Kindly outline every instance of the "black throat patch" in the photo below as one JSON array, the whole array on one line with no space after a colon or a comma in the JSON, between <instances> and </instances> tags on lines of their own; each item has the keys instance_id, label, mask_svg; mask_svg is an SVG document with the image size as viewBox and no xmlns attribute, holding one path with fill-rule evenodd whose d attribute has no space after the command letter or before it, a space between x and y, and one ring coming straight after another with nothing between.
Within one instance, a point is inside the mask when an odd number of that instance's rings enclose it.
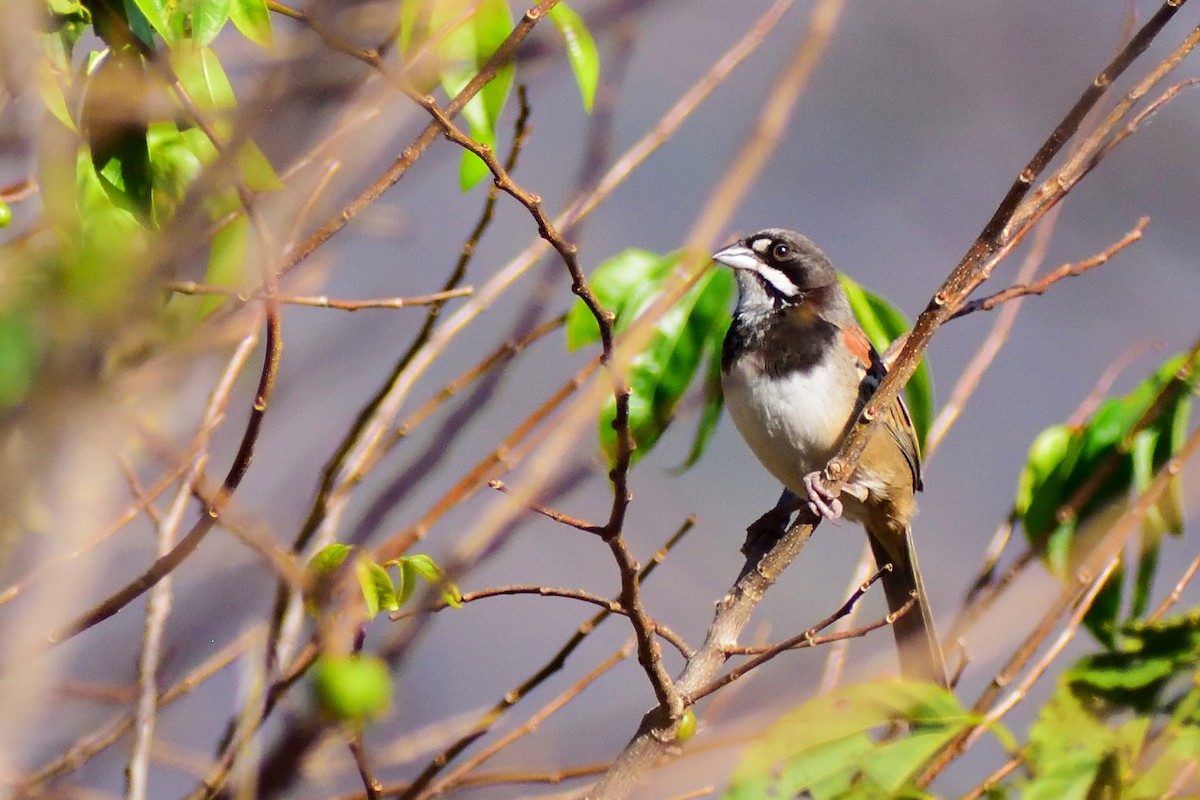
<instances>
[{"instance_id":1,"label":"black throat patch","mask_svg":"<svg viewBox=\"0 0 1200 800\"><path fill-rule=\"evenodd\" d=\"M824 288L806 292L795 302L780 302L774 312L765 318L749 319L735 313L724 341L722 355L722 370L728 372L736 361L751 357L765 376L776 378L799 372L808 372L822 362L840 334L840 329L817 314L828 290Z\"/></svg>"}]
</instances>

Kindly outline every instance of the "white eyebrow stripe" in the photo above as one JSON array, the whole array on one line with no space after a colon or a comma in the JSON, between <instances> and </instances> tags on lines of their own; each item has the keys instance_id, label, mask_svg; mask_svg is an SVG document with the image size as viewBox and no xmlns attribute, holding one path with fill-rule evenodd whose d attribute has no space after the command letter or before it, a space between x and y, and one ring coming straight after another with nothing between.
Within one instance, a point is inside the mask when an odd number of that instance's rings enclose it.
<instances>
[{"instance_id":1,"label":"white eyebrow stripe","mask_svg":"<svg viewBox=\"0 0 1200 800\"><path fill-rule=\"evenodd\" d=\"M800 294L800 290L782 271L761 263L754 265L754 269L778 291L783 294L790 297L794 297Z\"/></svg>"},{"instance_id":2,"label":"white eyebrow stripe","mask_svg":"<svg viewBox=\"0 0 1200 800\"><path fill-rule=\"evenodd\" d=\"M763 237L755 240L751 243L751 249L760 254L764 254L771 244L771 239Z\"/></svg>"}]
</instances>

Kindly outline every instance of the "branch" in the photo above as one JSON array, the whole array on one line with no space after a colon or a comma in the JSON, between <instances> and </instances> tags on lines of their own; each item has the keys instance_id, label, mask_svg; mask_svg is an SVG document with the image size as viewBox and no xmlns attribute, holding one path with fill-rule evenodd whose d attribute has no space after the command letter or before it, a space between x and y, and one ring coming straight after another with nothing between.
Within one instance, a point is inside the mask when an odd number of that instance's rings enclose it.
<instances>
[{"instance_id":1,"label":"branch","mask_svg":"<svg viewBox=\"0 0 1200 800\"><path fill-rule=\"evenodd\" d=\"M950 320L978 311L988 311L1001 304L1012 300L1030 295L1041 295L1052 285L1065 278L1078 276L1096 267L1106 263L1114 256L1125 248L1141 239L1145 228L1149 221L1149 217L1143 216L1134 227L1120 239L1098 254L1079 262L1064 264L1042 278L1032 283L1015 284L1006 289L983 298L963 304L960 308L951 314Z\"/></svg>"},{"instance_id":2,"label":"branch","mask_svg":"<svg viewBox=\"0 0 1200 800\"><path fill-rule=\"evenodd\" d=\"M238 451L217 495L188 532L171 551L159 558L138 578L49 637L48 644L56 644L66 640L110 617L149 589L191 555L219 518L223 508L241 483L249 466L273 389L278 371L281 344L278 314L267 318L266 354L248 421ZM248 335L241 347L249 350L257 339L256 331Z\"/></svg>"},{"instance_id":3,"label":"branch","mask_svg":"<svg viewBox=\"0 0 1200 800\"><path fill-rule=\"evenodd\" d=\"M465 604L479 600L504 596L531 595L572 599L600 607L613 614L628 616L628 611L617 601L584 590L533 585L510 585L463 593L459 599L461 603ZM686 660L695 652L676 632L661 623L652 622L654 632L675 647ZM396 620L409 616L412 612L392 612L391 619ZM444 603L429 610L440 611L448 606Z\"/></svg>"},{"instance_id":4,"label":"branch","mask_svg":"<svg viewBox=\"0 0 1200 800\"><path fill-rule=\"evenodd\" d=\"M282 305L296 305L335 309L353 312L365 309L397 309L418 306L438 305L450 299L468 296L475 290L470 286L456 288L431 294L411 297L399 297L352 300L333 299L323 295L317 296L278 295L275 300ZM192 281L168 283L168 289L179 294L194 295L213 295L231 298L243 304L255 298L255 292L229 287L203 284Z\"/></svg>"}]
</instances>

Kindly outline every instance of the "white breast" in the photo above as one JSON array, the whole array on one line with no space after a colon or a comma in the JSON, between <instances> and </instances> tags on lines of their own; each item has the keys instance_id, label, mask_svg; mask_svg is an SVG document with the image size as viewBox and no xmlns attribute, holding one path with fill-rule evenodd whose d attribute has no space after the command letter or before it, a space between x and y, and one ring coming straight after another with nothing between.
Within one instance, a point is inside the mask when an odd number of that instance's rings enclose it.
<instances>
[{"instance_id":1,"label":"white breast","mask_svg":"<svg viewBox=\"0 0 1200 800\"><path fill-rule=\"evenodd\" d=\"M774 477L798 495L805 496L803 479L806 474L823 467L831 456L856 401L858 388L847 378L855 374L853 370L837 370L828 359L806 372L798 372L772 379L760 373L748 357L734 363L722 379L726 406L738 430L756 456Z\"/></svg>"}]
</instances>

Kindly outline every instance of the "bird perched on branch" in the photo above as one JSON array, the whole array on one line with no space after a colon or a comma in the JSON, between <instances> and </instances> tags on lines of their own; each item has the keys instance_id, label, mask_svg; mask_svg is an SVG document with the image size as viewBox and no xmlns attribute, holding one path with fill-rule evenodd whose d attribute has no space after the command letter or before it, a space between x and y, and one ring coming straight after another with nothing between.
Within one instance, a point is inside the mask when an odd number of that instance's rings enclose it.
<instances>
[{"instance_id":1,"label":"bird perched on branch","mask_svg":"<svg viewBox=\"0 0 1200 800\"><path fill-rule=\"evenodd\" d=\"M820 516L834 520L843 515L864 525L879 569L889 609L895 613L915 598L915 604L893 622L902 676L947 684L946 670L914 550L910 520L915 509L914 493L922 488L919 447L907 409L899 396L885 410L854 472L846 481L839 498L827 490L822 473L846 432L886 373L885 365L857 321L833 267L824 253L802 234L767 228L719 251L712 258L734 270L739 296L723 349L722 378L726 406L737 428L758 459L786 489L779 508L798 498Z\"/></svg>"}]
</instances>

